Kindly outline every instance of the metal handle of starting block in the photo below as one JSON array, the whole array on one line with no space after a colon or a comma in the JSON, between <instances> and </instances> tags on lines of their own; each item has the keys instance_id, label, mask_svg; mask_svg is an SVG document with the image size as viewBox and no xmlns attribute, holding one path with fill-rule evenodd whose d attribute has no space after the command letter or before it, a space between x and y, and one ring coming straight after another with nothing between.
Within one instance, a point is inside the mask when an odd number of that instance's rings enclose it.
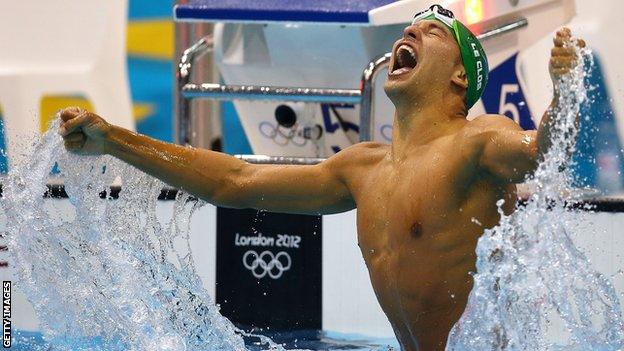
<instances>
[{"instance_id":1,"label":"metal handle of starting block","mask_svg":"<svg viewBox=\"0 0 624 351\"><path fill-rule=\"evenodd\" d=\"M191 99L183 98L182 91L185 86L190 83L195 62L203 56L213 50L214 46L214 38L210 35L202 38L193 45L184 51L180 59L176 73L176 89L174 97L175 108L176 136L176 143L184 145L189 145L191 141L191 137L193 129L191 121Z\"/></svg>"},{"instance_id":2,"label":"metal handle of starting block","mask_svg":"<svg viewBox=\"0 0 624 351\"><path fill-rule=\"evenodd\" d=\"M484 41L507 33L513 31L526 27L528 24L528 19L523 17L514 20L510 22L497 26L488 29L477 35L477 40Z\"/></svg>"},{"instance_id":3,"label":"metal handle of starting block","mask_svg":"<svg viewBox=\"0 0 624 351\"><path fill-rule=\"evenodd\" d=\"M182 89L182 96L187 99L201 98L205 99L222 100L228 101L235 100L287 101L323 103L354 104L359 104L361 100L361 91L354 89L305 88L291 87L280 87L245 85L225 85L209 83L202 84L186 84Z\"/></svg>"}]
</instances>

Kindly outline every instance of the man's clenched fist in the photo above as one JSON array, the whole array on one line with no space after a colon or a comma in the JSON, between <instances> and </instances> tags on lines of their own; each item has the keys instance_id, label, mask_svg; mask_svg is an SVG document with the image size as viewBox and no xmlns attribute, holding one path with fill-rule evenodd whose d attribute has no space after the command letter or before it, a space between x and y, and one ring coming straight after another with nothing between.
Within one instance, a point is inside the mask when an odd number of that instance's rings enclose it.
<instances>
[{"instance_id":1,"label":"man's clenched fist","mask_svg":"<svg viewBox=\"0 0 624 351\"><path fill-rule=\"evenodd\" d=\"M59 134L64 138L65 146L68 151L84 155L100 155L106 153L106 148L107 136L112 126L102 118L95 114L87 111L78 107L70 107L60 111L58 115L62 120L59 130Z\"/></svg>"},{"instance_id":2,"label":"man's clenched fist","mask_svg":"<svg viewBox=\"0 0 624 351\"><path fill-rule=\"evenodd\" d=\"M565 27L557 31L554 40L554 47L551 51L551 57L549 66L549 70L554 83L557 84L558 80L564 75L570 72L578 62L578 55L577 48L584 48L586 44L581 38L576 41L576 46L572 41L572 34L570 29Z\"/></svg>"}]
</instances>

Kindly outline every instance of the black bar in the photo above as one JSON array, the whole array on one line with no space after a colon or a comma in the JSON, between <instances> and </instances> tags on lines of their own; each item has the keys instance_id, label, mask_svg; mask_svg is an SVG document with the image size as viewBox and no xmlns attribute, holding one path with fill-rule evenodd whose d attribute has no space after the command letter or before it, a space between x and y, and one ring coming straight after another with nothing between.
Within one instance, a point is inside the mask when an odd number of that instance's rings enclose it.
<instances>
[{"instance_id":1,"label":"black bar","mask_svg":"<svg viewBox=\"0 0 624 351\"><path fill-rule=\"evenodd\" d=\"M65 190L64 185L58 184L48 184L46 192L43 195L44 198L50 198L61 199L68 198L68 194ZM121 191L121 186L111 186L108 191L104 191L99 194L100 198L105 199L118 199ZM158 196L158 200L175 200L178 190L173 188L163 188ZM0 185L0 197L4 196L3 195L3 185Z\"/></svg>"},{"instance_id":2,"label":"black bar","mask_svg":"<svg viewBox=\"0 0 624 351\"><path fill-rule=\"evenodd\" d=\"M614 198L605 197L601 198L595 198L583 200L568 204L569 208L577 209L587 211L600 212L617 213L624 212L624 198ZM64 188L64 185L56 184L47 184L48 190L42 195L46 198L56 198L58 199L69 198ZM167 187L162 189L162 190L158 197L158 200L175 200L178 190L176 189ZM121 190L121 186L112 186L109 191L100 192L100 198L105 199L117 199ZM520 199L518 202L519 206L524 206L526 203L526 199ZM0 197L2 197L2 185L0 185Z\"/></svg>"}]
</instances>

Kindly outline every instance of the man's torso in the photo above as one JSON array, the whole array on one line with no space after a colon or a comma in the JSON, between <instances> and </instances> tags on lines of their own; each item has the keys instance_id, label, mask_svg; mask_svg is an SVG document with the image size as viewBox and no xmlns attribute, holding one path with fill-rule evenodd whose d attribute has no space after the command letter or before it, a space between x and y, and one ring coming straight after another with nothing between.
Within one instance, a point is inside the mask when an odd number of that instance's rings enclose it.
<instances>
[{"instance_id":1,"label":"man's torso","mask_svg":"<svg viewBox=\"0 0 624 351\"><path fill-rule=\"evenodd\" d=\"M443 350L449 330L463 313L472 284L472 278L469 273L475 270L475 246L484 229L496 225L499 219L496 203L500 198L506 198L506 211L510 211L516 200L514 185L502 185L478 170L478 151L461 132L443 137L420 147L402 161L391 160L390 146L369 143L366 166L348 179L358 210L358 240L375 292L403 347L416 350L416 339L422 350Z\"/></svg>"}]
</instances>

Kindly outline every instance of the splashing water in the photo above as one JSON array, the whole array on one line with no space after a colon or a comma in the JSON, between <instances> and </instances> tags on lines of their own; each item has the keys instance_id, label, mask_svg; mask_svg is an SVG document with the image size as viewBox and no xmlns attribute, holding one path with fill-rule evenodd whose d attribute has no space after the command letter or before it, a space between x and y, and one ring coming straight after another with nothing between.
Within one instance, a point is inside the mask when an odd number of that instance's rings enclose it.
<instances>
[{"instance_id":1,"label":"splashing water","mask_svg":"<svg viewBox=\"0 0 624 351\"><path fill-rule=\"evenodd\" d=\"M174 204L174 212L168 226L163 226L155 216L157 197L163 186L161 182L109 156L93 157L76 156L66 152L57 130L60 122L56 121L23 164L13 167L5 183L2 206L8 219L7 231L12 262L16 269L19 289L25 293L37 312L46 341L50 344L45 350L153 350L246 350L241 335L248 336L221 315L196 274L189 244L190 216L203 204L180 192ZM58 162L72 206L71 215L62 215L52 202L43 199L47 180L54 161ZM117 200L101 199L99 193L107 190L118 176L123 181L123 190ZM271 349L282 349L267 338L257 337ZM100 346L94 346L93 337L101 338Z\"/></svg>"},{"instance_id":2,"label":"splashing water","mask_svg":"<svg viewBox=\"0 0 624 351\"><path fill-rule=\"evenodd\" d=\"M575 200L569 169L569 154L574 150L578 116L581 106L587 99L587 89L584 83L586 76L585 65L591 58L590 50L578 48L580 61L574 70L560 81L560 101L553 111L552 145L531 181L537 190L529 199L525 207L519 207L511 216L505 216L501 210L503 199L498 203L501 220L498 226L486 231L477 244L477 272L474 276L474 285L464 314L449 335L447 351L522 350L581 350L585 351L618 350L624 348L624 324L617 295L610 282L593 268L583 253L576 248L569 236L579 225L578 212L565 206Z\"/></svg>"}]
</instances>

